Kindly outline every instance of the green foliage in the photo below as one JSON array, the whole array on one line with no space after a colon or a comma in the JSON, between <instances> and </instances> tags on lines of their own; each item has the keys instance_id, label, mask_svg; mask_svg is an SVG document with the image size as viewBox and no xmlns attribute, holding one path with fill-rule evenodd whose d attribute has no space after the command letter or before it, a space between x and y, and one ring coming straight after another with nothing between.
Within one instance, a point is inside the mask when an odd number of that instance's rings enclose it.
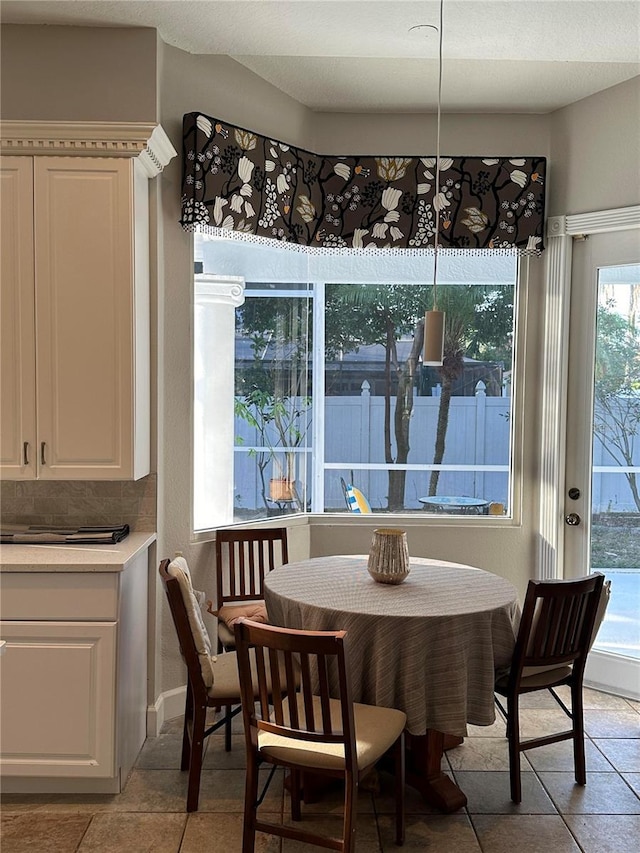
<instances>
[{"instance_id":1,"label":"green foliage","mask_svg":"<svg viewBox=\"0 0 640 853\"><path fill-rule=\"evenodd\" d=\"M417 364L400 364L397 353L397 342L402 338L422 339L422 324L425 311L433 308L434 290L433 285L412 285L406 284L364 285L327 285L326 291L325 333L327 358L336 357L343 352L356 351L360 346L378 344L385 348L385 362L388 377L395 372L398 383L393 423L397 455L394 460L391 454L391 421L390 412L391 382L388 378L385 391L385 458L387 462L406 462L410 446L409 437L413 399L406 386L412 386L418 379ZM465 356L483 360L499 360L508 370L512 365L514 286L445 285L437 287L437 308L446 312L444 362L440 371L445 392L441 397L436 440L433 460L436 465L442 462L448 425L451 383L463 372ZM403 507L405 478L404 472L391 470L389 474L389 509L396 510ZM436 471L430 487L430 494L436 494L438 476ZM414 345L409 360L417 358Z\"/></svg>"},{"instance_id":2,"label":"green foliage","mask_svg":"<svg viewBox=\"0 0 640 853\"><path fill-rule=\"evenodd\" d=\"M396 339L413 333L416 325L429 305L432 297L432 288L422 285L365 285L337 284L326 286L325 323L326 358L335 358L341 353L355 351L361 346L376 344L386 345L388 328L392 326Z\"/></svg>"}]
</instances>

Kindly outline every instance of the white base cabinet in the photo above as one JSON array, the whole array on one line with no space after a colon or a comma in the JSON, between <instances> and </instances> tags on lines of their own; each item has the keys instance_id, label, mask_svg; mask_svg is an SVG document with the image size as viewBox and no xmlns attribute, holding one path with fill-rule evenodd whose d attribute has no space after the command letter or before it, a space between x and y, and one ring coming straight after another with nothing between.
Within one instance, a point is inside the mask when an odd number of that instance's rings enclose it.
<instances>
[{"instance_id":1,"label":"white base cabinet","mask_svg":"<svg viewBox=\"0 0 640 853\"><path fill-rule=\"evenodd\" d=\"M71 773L87 778L107 778L116 776L114 743L116 635L117 623L27 622L2 622L2 638L7 642L1 665L2 689L7 701L3 703L1 726L2 775L69 777Z\"/></svg>"},{"instance_id":2,"label":"white base cabinet","mask_svg":"<svg viewBox=\"0 0 640 853\"><path fill-rule=\"evenodd\" d=\"M119 793L146 737L147 688L147 598L151 534L133 534L116 548L112 567L81 562L88 555L100 561L100 548L41 548L44 560L53 553L60 562L57 569L32 563L25 567L11 561L15 554L21 560L21 546L3 546L0 638L6 642L0 660L0 768L5 792L80 792Z\"/></svg>"}]
</instances>

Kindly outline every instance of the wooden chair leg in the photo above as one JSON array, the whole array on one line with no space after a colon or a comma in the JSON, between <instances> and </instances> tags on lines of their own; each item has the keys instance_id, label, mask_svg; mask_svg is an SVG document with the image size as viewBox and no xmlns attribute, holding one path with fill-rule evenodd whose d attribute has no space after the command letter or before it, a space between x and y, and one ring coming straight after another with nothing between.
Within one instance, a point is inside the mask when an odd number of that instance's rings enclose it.
<instances>
[{"instance_id":1,"label":"wooden chair leg","mask_svg":"<svg viewBox=\"0 0 640 853\"><path fill-rule=\"evenodd\" d=\"M225 751L229 752L232 748L232 706L228 704L225 708L225 723L224 727L225 735Z\"/></svg>"},{"instance_id":2,"label":"wooden chair leg","mask_svg":"<svg viewBox=\"0 0 640 853\"><path fill-rule=\"evenodd\" d=\"M202 764L204 740L204 734L206 719L206 706L195 705L194 709L189 767L187 802L187 812L198 811L199 793Z\"/></svg>"},{"instance_id":3,"label":"wooden chair leg","mask_svg":"<svg viewBox=\"0 0 640 853\"><path fill-rule=\"evenodd\" d=\"M181 764L180 768L183 772L189 768L190 752L191 748L190 744L193 725L193 696L190 683L187 679L186 696L183 731L183 735L181 759Z\"/></svg>"},{"instance_id":4,"label":"wooden chair leg","mask_svg":"<svg viewBox=\"0 0 640 853\"><path fill-rule=\"evenodd\" d=\"M404 844L405 834L405 740L403 731L396 743L395 748L395 798L396 820L396 844L400 846Z\"/></svg>"},{"instance_id":5,"label":"wooden chair leg","mask_svg":"<svg viewBox=\"0 0 640 853\"><path fill-rule=\"evenodd\" d=\"M358 779L352 773L346 773L345 778L345 792L344 811L343 834L343 853L355 853L356 814L357 810Z\"/></svg>"},{"instance_id":6,"label":"wooden chair leg","mask_svg":"<svg viewBox=\"0 0 640 853\"><path fill-rule=\"evenodd\" d=\"M257 815L258 783L258 765L254 756L248 756L245 781L244 820L242 843L242 853L254 853Z\"/></svg>"},{"instance_id":7,"label":"wooden chair leg","mask_svg":"<svg viewBox=\"0 0 640 853\"><path fill-rule=\"evenodd\" d=\"M579 785L586 785L586 768L584 734L584 724L583 697L582 686L578 684L572 684L571 688L573 740L575 780Z\"/></svg>"},{"instance_id":8,"label":"wooden chair leg","mask_svg":"<svg viewBox=\"0 0 640 853\"><path fill-rule=\"evenodd\" d=\"M508 719L509 739L508 737L509 751L510 781L511 798L513 802L517 804L521 802L521 782L519 722L519 708L518 695L508 698L507 706L508 710Z\"/></svg>"}]
</instances>

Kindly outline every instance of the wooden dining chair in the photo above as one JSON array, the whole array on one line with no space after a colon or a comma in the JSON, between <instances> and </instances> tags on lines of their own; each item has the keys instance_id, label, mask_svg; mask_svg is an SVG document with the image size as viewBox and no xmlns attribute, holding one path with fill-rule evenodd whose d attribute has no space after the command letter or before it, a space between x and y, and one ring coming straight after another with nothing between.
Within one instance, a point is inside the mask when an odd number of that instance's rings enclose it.
<instances>
[{"instance_id":1,"label":"wooden dining chair","mask_svg":"<svg viewBox=\"0 0 640 853\"><path fill-rule=\"evenodd\" d=\"M225 729L225 749L231 750L231 718L240 712L240 699L241 693L235 652L212 656L211 642L200 611L200 607L193 589L188 565L182 556L171 561L165 559L160 563L159 572L167 597L178 638L181 653L187 667L187 682L180 770L188 770L187 812L197 811L198 805L204 742L209 735L224 725ZM208 707L218 711L224 708L224 717L206 728L206 715Z\"/></svg>"},{"instance_id":2,"label":"wooden dining chair","mask_svg":"<svg viewBox=\"0 0 640 853\"><path fill-rule=\"evenodd\" d=\"M396 844L404 842L404 731L407 716L399 710L353 703L351 697L345 632L321 632L287 629L241 620L234 626L240 679L247 760L242 853L253 853L257 831L350 853L355 849L358 780L389 750L393 748L395 759ZM343 831L340 838L325 837L312 831L259 819L257 811L265 790L258 797L258 769L262 762L272 765L269 781L278 765L290 769L291 817L294 822L301 820L301 773L307 771L345 780ZM251 691L250 650L255 653L259 687L259 701L253 704ZM270 673L273 689L270 707L266 691ZM330 672L335 679L330 692ZM278 677L275 671L284 672L284 677Z\"/></svg>"},{"instance_id":3,"label":"wooden dining chair","mask_svg":"<svg viewBox=\"0 0 640 853\"><path fill-rule=\"evenodd\" d=\"M586 785L583 709L583 679L587 656L605 610L608 596L603 590L604 576L598 572L576 580L529 581L511 665L508 673L499 677L495 684L495 692L508 700L506 710L496 696L496 703L506 718L509 755L511 799L515 803L521 803L520 753L526 750L569 739L573 741L575 780L580 785ZM571 720L571 729L526 740L520 739L519 696L539 690L548 690ZM567 707L554 690L564 684L570 687L571 709Z\"/></svg>"},{"instance_id":4,"label":"wooden dining chair","mask_svg":"<svg viewBox=\"0 0 640 853\"><path fill-rule=\"evenodd\" d=\"M264 576L278 566L288 562L287 528L248 528L231 530L218 530L216 534L216 560L218 639L218 651L233 649L235 645L233 626L238 617L245 616L257 621L268 621L263 593Z\"/></svg>"}]
</instances>

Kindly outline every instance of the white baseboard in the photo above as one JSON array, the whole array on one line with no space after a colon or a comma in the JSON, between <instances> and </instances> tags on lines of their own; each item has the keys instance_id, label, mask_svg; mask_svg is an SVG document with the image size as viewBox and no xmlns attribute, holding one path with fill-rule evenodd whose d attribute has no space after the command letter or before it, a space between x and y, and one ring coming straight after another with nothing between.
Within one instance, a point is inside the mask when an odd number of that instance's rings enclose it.
<instances>
[{"instance_id":1,"label":"white baseboard","mask_svg":"<svg viewBox=\"0 0 640 853\"><path fill-rule=\"evenodd\" d=\"M157 737L159 734L165 721L184 714L186 695L186 685L165 692L160 694L155 703L147 707L147 737Z\"/></svg>"},{"instance_id":2,"label":"white baseboard","mask_svg":"<svg viewBox=\"0 0 640 853\"><path fill-rule=\"evenodd\" d=\"M584 678L584 684L589 687L637 701L640 700L640 660L613 654L601 651L596 648L592 650L588 658Z\"/></svg>"},{"instance_id":3,"label":"white baseboard","mask_svg":"<svg viewBox=\"0 0 640 853\"><path fill-rule=\"evenodd\" d=\"M116 778L100 779L95 779L79 777L68 778L60 777L48 777L2 776L2 793L7 794L12 793L23 794L118 794L121 790L120 774Z\"/></svg>"}]
</instances>

